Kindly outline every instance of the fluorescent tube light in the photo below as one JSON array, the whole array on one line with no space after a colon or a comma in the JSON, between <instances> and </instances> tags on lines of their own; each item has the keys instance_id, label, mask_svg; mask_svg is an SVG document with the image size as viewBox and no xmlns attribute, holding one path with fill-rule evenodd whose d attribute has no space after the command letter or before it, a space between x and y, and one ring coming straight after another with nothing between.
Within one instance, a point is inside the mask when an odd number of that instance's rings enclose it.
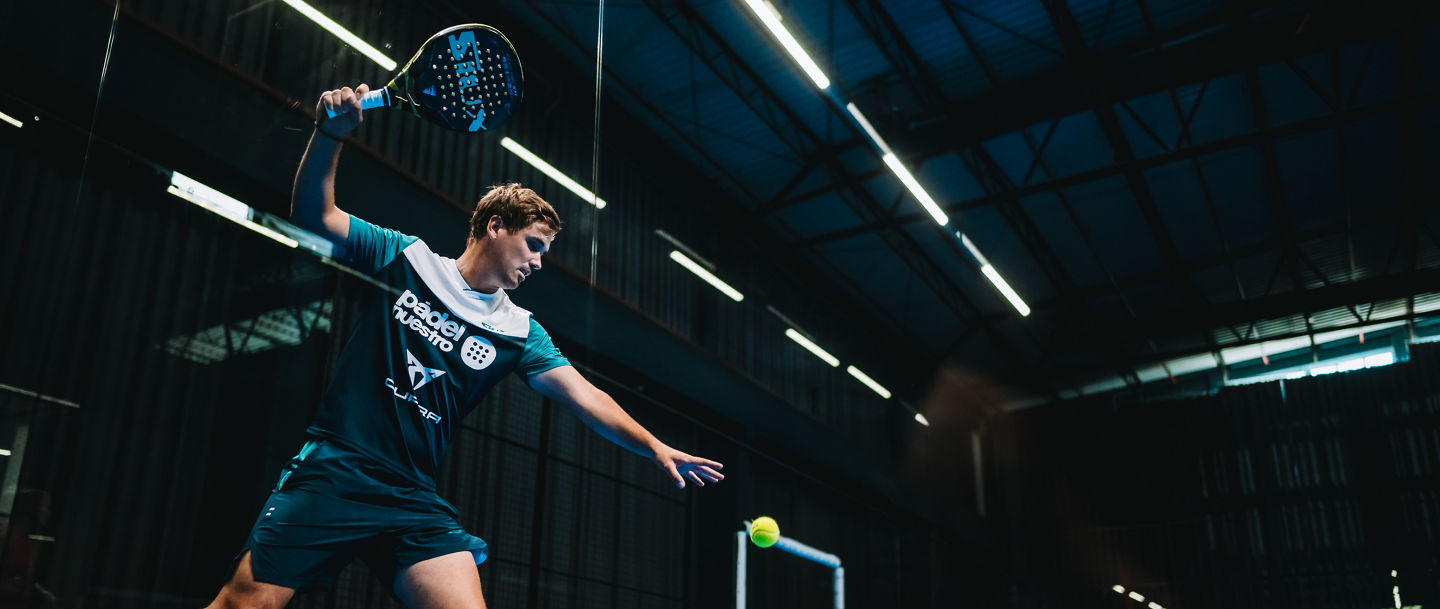
<instances>
[{"instance_id":1,"label":"fluorescent tube light","mask_svg":"<svg viewBox=\"0 0 1440 609\"><path fill-rule=\"evenodd\" d=\"M287 4L341 40L381 66L386 72L396 69L397 63L369 44L302 0L282 0Z\"/></svg>"},{"instance_id":2,"label":"fluorescent tube light","mask_svg":"<svg viewBox=\"0 0 1440 609\"><path fill-rule=\"evenodd\" d=\"M730 286L711 273L706 269L677 250L672 250L669 256L670 258L726 295L736 302L741 302L745 296Z\"/></svg>"},{"instance_id":3,"label":"fluorescent tube light","mask_svg":"<svg viewBox=\"0 0 1440 609\"><path fill-rule=\"evenodd\" d=\"M605 201L564 174L527 149L508 137L504 137L500 142L502 146L542 172L582 199L599 209L603 209L606 205Z\"/></svg>"},{"instance_id":4,"label":"fluorescent tube light","mask_svg":"<svg viewBox=\"0 0 1440 609\"><path fill-rule=\"evenodd\" d=\"M812 353L827 363L832 367L838 367L839 360L827 352L792 328L786 330L786 336L793 340Z\"/></svg>"},{"instance_id":5,"label":"fluorescent tube light","mask_svg":"<svg viewBox=\"0 0 1440 609\"><path fill-rule=\"evenodd\" d=\"M1028 306L990 264L986 264L980 268L982 273L1011 304L1019 312L1022 317L1027 316L1032 312Z\"/></svg>"},{"instance_id":6,"label":"fluorescent tube light","mask_svg":"<svg viewBox=\"0 0 1440 609\"><path fill-rule=\"evenodd\" d=\"M880 136L854 103L847 103L847 110L881 151L883 155L893 155L893 153L884 140Z\"/></svg>"},{"instance_id":7,"label":"fluorescent tube light","mask_svg":"<svg viewBox=\"0 0 1440 609\"><path fill-rule=\"evenodd\" d=\"M847 367L847 373L861 382L887 400L891 397L891 392L854 366L852 365Z\"/></svg>"},{"instance_id":8,"label":"fluorescent tube light","mask_svg":"<svg viewBox=\"0 0 1440 609\"><path fill-rule=\"evenodd\" d=\"M23 122L8 115L0 111L0 120L10 124L18 128L23 127Z\"/></svg>"},{"instance_id":9,"label":"fluorescent tube light","mask_svg":"<svg viewBox=\"0 0 1440 609\"><path fill-rule=\"evenodd\" d=\"M977 261L982 267L989 264L988 260L983 255L969 238L960 231L955 231L956 237L960 239L964 247L975 257Z\"/></svg>"},{"instance_id":10,"label":"fluorescent tube light","mask_svg":"<svg viewBox=\"0 0 1440 609\"><path fill-rule=\"evenodd\" d=\"M1147 604L1147 606L1151 609L1164 609L1164 607L1159 604L1152 601Z\"/></svg>"},{"instance_id":11,"label":"fluorescent tube light","mask_svg":"<svg viewBox=\"0 0 1440 609\"><path fill-rule=\"evenodd\" d=\"M800 66L818 87L823 90L828 88L830 84L829 80L819 67L809 56L782 23L782 17L768 0L746 0L746 4L757 16L781 45Z\"/></svg>"},{"instance_id":12,"label":"fluorescent tube light","mask_svg":"<svg viewBox=\"0 0 1440 609\"><path fill-rule=\"evenodd\" d=\"M922 414L917 412L914 417L917 422L925 426L930 426L929 422Z\"/></svg>"},{"instance_id":13,"label":"fluorescent tube light","mask_svg":"<svg viewBox=\"0 0 1440 609\"><path fill-rule=\"evenodd\" d=\"M1113 585L1112 590L1119 594L1124 594L1126 591L1124 587L1118 584L1114 586Z\"/></svg>"},{"instance_id":14,"label":"fluorescent tube light","mask_svg":"<svg viewBox=\"0 0 1440 609\"><path fill-rule=\"evenodd\" d=\"M0 449L0 456L11 456L12 454L11 450L7 449Z\"/></svg>"},{"instance_id":15,"label":"fluorescent tube light","mask_svg":"<svg viewBox=\"0 0 1440 609\"><path fill-rule=\"evenodd\" d=\"M1145 602L1145 597L1137 592L1132 591L1127 595L1138 602Z\"/></svg>"},{"instance_id":16,"label":"fluorescent tube light","mask_svg":"<svg viewBox=\"0 0 1440 609\"><path fill-rule=\"evenodd\" d=\"M949 221L948 216L921 186L915 178L893 153L883 155L883 161L902 182L921 205L935 220L941 226L947 225Z\"/></svg>"},{"instance_id":17,"label":"fluorescent tube light","mask_svg":"<svg viewBox=\"0 0 1440 609\"><path fill-rule=\"evenodd\" d=\"M178 172L172 172L171 183L167 188L167 192L195 204L212 212L291 248L296 248L300 244L296 240L251 220L251 208L235 199L188 177Z\"/></svg>"},{"instance_id":18,"label":"fluorescent tube light","mask_svg":"<svg viewBox=\"0 0 1440 609\"><path fill-rule=\"evenodd\" d=\"M251 209L245 204L229 196L179 172L172 172L170 187L181 192L171 192L208 209L213 212L234 220L249 220Z\"/></svg>"}]
</instances>

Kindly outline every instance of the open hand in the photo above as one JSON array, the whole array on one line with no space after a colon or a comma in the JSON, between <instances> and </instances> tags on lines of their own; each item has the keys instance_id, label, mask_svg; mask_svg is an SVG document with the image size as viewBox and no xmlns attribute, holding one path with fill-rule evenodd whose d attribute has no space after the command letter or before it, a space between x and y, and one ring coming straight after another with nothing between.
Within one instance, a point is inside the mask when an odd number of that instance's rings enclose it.
<instances>
[{"instance_id":1,"label":"open hand","mask_svg":"<svg viewBox=\"0 0 1440 609\"><path fill-rule=\"evenodd\" d=\"M664 447L655 454L654 461L658 467L668 472L678 488L684 488L687 478L702 487L708 482L714 483L723 480L725 476L718 471L724 467L721 463L709 459L693 456L669 447Z\"/></svg>"}]
</instances>

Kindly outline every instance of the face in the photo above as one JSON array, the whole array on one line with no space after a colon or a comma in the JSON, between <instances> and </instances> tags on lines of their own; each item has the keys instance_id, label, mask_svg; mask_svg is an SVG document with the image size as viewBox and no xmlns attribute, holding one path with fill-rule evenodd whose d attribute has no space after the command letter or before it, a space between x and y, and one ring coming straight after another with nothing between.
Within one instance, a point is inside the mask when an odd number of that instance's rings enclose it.
<instances>
[{"instance_id":1,"label":"face","mask_svg":"<svg viewBox=\"0 0 1440 609\"><path fill-rule=\"evenodd\" d=\"M549 249L554 236L548 225L540 222L533 223L523 229L514 231L503 228L496 228L498 217L492 223L491 233L494 237L491 250L497 283L505 289L515 289L532 273L542 268L541 258Z\"/></svg>"}]
</instances>

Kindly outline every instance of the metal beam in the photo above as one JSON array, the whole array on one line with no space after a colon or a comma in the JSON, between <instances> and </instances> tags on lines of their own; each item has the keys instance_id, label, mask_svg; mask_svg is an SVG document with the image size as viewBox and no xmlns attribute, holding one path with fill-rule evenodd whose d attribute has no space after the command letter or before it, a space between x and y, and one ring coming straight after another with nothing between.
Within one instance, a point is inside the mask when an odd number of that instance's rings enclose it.
<instances>
[{"instance_id":1,"label":"metal beam","mask_svg":"<svg viewBox=\"0 0 1440 609\"><path fill-rule=\"evenodd\" d=\"M1098 322L1062 328L1057 339L1061 344L1075 346L1091 345L1098 341L1125 342L1141 339L1147 336L1166 336L1189 332L1212 330L1230 324L1242 324L1254 321L1278 319L1293 315L1352 306L1356 304L1403 298L1434 291L1440 284L1440 269L1427 269L1308 290L1286 292L1273 296L1248 301L1213 304L1203 307L1167 311L1164 315L1117 323Z\"/></svg>"},{"instance_id":2,"label":"metal beam","mask_svg":"<svg viewBox=\"0 0 1440 609\"><path fill-rule=\"evenodd\" d=\"M1091 182L1122 175L1128 171L1141 171L1181 161L1196 159L1217 152L1257 145L1278 138L1327 129L1366 118L1400 110L1408 103L1426 103L1440 100L1440 91L1420 95L1413 102L1400 99L1377 103L1322 117L1300 121L1222 140L1181 148L1168 152L1095 169L1035 184L1016 187L1014 196L1025 197L1053 192ZM811 237L797 242L801 247L814 247L868 233L878 229L873 223L857 226ZM1005 195L987 195L942 206L951 213L997 205L1007 200ZM929 216L921 213L899 215L896 219L901 224L929 221ZM856 175L856 181L866 180L882 174L883 170ZM796 198L823 195L814 190ZM837 185L824 190L839 189Z\"/></svg>"},{"instance_id":3,"label":"metal beam","mask_svg":"<svg viewBox=\"0 0 1440 609\"><path fill-rule=\"evenodd\" d=\"M1390 0L1330 5L1313 11L1304 33L1296 34L1294 21L1282 20L1255 23L1252 27L1240 29L1227 24L1232 13L1220 12L1129 44L1092 52L1093 76L1088 78L1079 71L1084 67L1071 60L1053 70L950 105L944 112L950 119L891 139L896 148L906 151L908 162L919 163L952 152L969 143L984 141L1041 122L1088 111L1096 103L1117 103L1180 86L1205 81L1355 42L1373 40L1412 24L1430 23L1440 19L1440 3ZM1283 2L1254 2L1241 5L1251 15ZM1097 88L1108 92L1108 97L1096 100L1086 93ZM817 190L797 195L796 199L824 195L828 190ZM872 174L859 174L860 182L872 178Z\"/></svg>"},{"instance_id":4,"label":"metal beam","mask_svg":"<svg viewBox=\"0 0 1440 609\"><path fill-rule=\"evenodd\" d=\"M802 157L822 150L827 145L774 91L714 28L687 2L669 3L658 0L646 0L646 6L679 40L706 64L723 84L755 113L756 117ZM1038 377L1039 372L1030 369L1029 363L1000 333L955 281L950 272L931 258L920 244L862 187L849 192L854 198L841 197L861 218L869 218L883 228L878 232L902 262L960 319L980 323L999 351L1027 377ZM837 157L822 155L824 169L836 180L848 180L851 176ZM826 106L858 135L863 135L832 103Z\"/></svg>"}]
</instances>

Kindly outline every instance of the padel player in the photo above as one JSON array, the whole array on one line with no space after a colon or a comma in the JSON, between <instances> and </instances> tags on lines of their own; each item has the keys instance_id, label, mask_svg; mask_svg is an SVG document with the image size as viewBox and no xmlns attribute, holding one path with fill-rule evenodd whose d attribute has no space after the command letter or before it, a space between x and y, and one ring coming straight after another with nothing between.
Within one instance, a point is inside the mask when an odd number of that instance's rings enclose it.
<instances>
[{"instance_id":1,"label":"padel player","mask_svg":"<svg viewBox=\"0 0 1440 609\"><path fill-rule=\"evenodd\" d=\"M457 260L438 256L422 240L354 218L336 206L333 188L341 140L363 120L358 97L369 89L364 84L323 93L315 114L321 117L297 171L292 202L292 220L342 246L346 263L394 288L375 291L340 356L304 446L282 473L248 537L234 573L210 607L282 607L299 588L328 587L341 569L358 557L411 609L485 607L476 565L488 556L487 544L459 526L455 509L436 494L434 475L457 426L483 396L513 370L540 394L567 406L589 426L618 445L651 459L679 486L721 481L721 463L683 453L659 441L571 367L529 312L513 304L506 295L539 268L561 223L554 209L533 191L514 184L495 187L478 202L470 222L466 249ZM346 113L326 120L327 108Z\"/></svg>"}]
</instances>

